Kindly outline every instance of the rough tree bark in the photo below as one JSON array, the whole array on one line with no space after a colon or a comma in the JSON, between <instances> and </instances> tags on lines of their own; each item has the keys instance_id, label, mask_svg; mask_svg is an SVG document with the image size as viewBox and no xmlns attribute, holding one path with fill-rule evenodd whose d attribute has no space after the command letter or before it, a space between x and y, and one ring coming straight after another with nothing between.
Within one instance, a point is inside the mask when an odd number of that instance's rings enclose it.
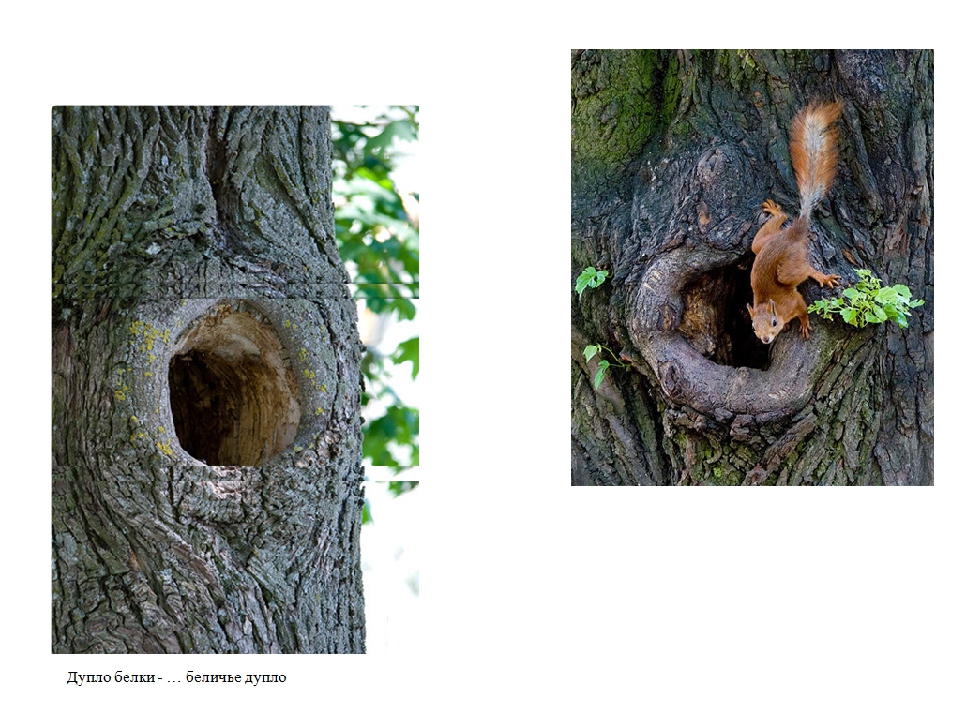
<instances>
[{"instance_id":1,"label":"rough tree bark","mask_svg":"<svg viewBox=\"0 0 960 720\"><path fill-rule=\"evenodd\" d=\"M933 476L933 52L689 52L576 51L572 52L572 276L589 266L612 271L606 284L572 296L572 484L932 484ZM890 323L861 330L813 316L810 341L800 338L796 321L769 349L754 338L745 305L752 301L749 276L761 202L771 196L795 217L798 200L787 147L791 116L810 100L843 98L838 178L826 201L814 213L810 247L812 265L854 284L856 268L869 268L887 284L905 284L927 304L914 310L907 330ZM611 368L597 390L592 383L599 357L585 362L583 348L599 343L628 359L628 370ZM809 302L833 294L809 281L799 287Z\"/></svg>"},{"instance_id":2,"label":"rough tree bark","mask_svg":"<svg viewBox=\"0 0 960 720\"><path fill-rule=\"evenodd\" d=\"M331 196L329 119L325 108L104 108L55 108L53 114L53 650L57 652L364 652L364 628L359 546L362 498L359 344L354 305L335 241Z\"/></svg>"}]
</instances>

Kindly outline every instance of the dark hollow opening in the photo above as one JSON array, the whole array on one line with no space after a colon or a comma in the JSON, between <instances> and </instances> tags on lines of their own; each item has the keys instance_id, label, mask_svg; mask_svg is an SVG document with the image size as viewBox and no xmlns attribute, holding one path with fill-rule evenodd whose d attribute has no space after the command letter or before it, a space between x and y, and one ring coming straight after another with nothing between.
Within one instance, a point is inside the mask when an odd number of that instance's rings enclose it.
<instances>
[{"instance_id":1,"label":"dark hollow opening","mask_svg":"<svg viewBox=\"0 0 960 720\"><path fill-rule=\"evenodd\" d=\"M300 416L295 377L284 357L280 343L272 328L249 313L237 311L232 305L222 305L195 324L178 342L169 365L170 400L176 434L182 448L192 456L210 465L261 465L283 450L293 441Z\"/></svg>"},{"instance_id":2,"label":"dark hollow opening","mask_svg":"<svg viewBox=\"0 0 960 720\"><path fill-rule=\"evenodd\" d=\"M684 288L685 312L679 329L703 356L720 364L737 367L748 367L766 370L770 366L770 347L765 345L755 336L746 305L753 302L750 281L751 255L738 264L716 269L700 276Z\"/></svg>"}]
</instances>

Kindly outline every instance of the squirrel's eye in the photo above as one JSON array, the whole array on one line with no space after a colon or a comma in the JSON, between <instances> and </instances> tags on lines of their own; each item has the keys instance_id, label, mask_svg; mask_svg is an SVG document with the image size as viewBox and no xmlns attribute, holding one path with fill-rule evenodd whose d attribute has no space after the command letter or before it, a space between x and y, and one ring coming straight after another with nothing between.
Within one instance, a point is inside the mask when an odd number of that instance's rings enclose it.
<instances>
[{"instance_id":1,"label":"squirrel's eye","mask_svg":"<svg viewBox=\"0 0 960 720\"><path fill-rule=\"evenodd\" d=\"M772 326L775 327L777 326L777 321L775 318L772 322Z\"/></svg>"}]
</instances>

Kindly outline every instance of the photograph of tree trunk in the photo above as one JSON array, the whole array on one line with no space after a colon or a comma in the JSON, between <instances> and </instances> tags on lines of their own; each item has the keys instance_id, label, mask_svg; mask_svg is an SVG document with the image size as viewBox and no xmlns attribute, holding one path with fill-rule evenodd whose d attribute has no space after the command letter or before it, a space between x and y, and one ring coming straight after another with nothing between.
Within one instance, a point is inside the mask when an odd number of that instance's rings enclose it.
<instances>
[{"instance_id":1,"label":"photograph of tree trunk","mask_svg":"<svg viewBox=\"0 0 960 720\"><path fill-rule=\"evenodd\" d=\"M332 196L330 119L326 108L57 107L53 109L53 575L52 648L55 653L363 653L365 636L359 541L362 518L361 358L356 308L335 236Z\"/></svg>"},{"instance_id":2,"label":"photograph of tree trunk","mask_svg":"<svg viewBox=\"0 0 960 720\"><path fill-rule=\"evenodd\" d=\"M572 225L572 485L933 485L933 51L677 51L573 50L571 55Z\"/></svg>"}]
</instances>

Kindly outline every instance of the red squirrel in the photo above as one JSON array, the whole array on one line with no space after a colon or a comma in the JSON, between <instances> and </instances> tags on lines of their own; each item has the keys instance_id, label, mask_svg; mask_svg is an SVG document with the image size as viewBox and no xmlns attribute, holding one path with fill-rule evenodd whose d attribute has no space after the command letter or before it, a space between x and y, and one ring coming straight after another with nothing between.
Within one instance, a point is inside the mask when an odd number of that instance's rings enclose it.
<instances>
[{"instance_id":1,"label":"red squirrel","mask_svg":"<svg viewBox=\"0 0 960 720\"><path fill-rule=\"evenodd\" d=\"M753 239L752 249L756 256L750 277L754 298L753 305L747 305L755 334L765 344L771 344L780 331L794 318L800 318L800 332L804 338L809 338L809 323L806 303L796 287L810 276L822 286L835 287L840 279L839 275L826 275L812 268L808 258L808 235L811 212L827 193L835 177L837 161L837 130L834 124L843 109L841 101L827 104L812 103L796 115L791 127L790 153L800 196L800 215L792 224L782 229L787 217L778 204L769 198L761 206L770 216Z\"/></svg>"}]
</instances>

